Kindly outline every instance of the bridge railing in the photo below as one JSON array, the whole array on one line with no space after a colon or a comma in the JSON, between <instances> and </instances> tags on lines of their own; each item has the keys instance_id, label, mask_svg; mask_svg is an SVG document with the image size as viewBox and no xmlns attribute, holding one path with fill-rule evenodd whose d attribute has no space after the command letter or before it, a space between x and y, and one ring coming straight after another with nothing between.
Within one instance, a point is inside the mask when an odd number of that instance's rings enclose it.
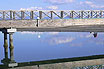
<instances>
[{"instance_id":1,"label":"bridge railing","mask_svg":"<svg viewBox=\"0 0 104 69\"><path fill-rule=\"evenodd\" d=\"M0 20L27 20L31 19L31 20L39 18L40 19L74 19L89 18L104 18L104 10L82 10L84 11L80 10L24 10L16 11L10 10L6 11L2 10L0 12Z\"/></svg>"}]
</instances>

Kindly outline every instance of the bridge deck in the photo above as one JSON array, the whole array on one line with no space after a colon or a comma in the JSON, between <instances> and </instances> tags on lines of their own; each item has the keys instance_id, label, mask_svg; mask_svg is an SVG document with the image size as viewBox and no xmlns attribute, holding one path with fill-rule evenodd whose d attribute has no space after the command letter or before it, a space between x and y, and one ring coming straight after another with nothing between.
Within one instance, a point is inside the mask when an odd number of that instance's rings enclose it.
<instances>
[{"instance_id":1,"label":"bridge deck","mask_svg":"<svg viewBox=\"0 0 104 69\"><path fill-rule=\"evenodd\" d=\"M104 32L104 25L89 25L83 26L85 25L81 25L79 26L69 26L63 27L49 28L17 28L18 31L30 31L43 32Z\"/></svg>"},{"instance_id":2,"label":"bridge deck","mask_svg":"<svg viewBox=\"0 0 104 69\"><path fill-rule=\"evenodd\" d=\"M104 19L98 19L94 18L96 19L61 19L47 20L49 19L45 20L37 20L39 21L35 20L4 20L0 21L0 26L1 30L3 28L12 28L10 27L15 28L17 28L18 31L30 31L45 32L104 32Z\"/></svg>"}]
</instances>

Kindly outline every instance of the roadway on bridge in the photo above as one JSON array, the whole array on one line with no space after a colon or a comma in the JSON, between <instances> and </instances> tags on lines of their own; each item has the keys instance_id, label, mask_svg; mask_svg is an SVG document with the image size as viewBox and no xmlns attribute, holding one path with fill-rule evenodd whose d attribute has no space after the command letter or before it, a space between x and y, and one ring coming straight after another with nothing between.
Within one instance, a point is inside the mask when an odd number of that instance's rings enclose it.
<instances>
[{"instance_id":1,"label":"roadway on bridge","mask_svg":"<svg viewBox=\"0 0 104 69\"><path fill-rule=\"evenodd\" d=\"M37 27L33 28L17 28L17 31L21 32L24 31L29 31L42 32L104 32L104 25L80 25L78 26L72 26L60 27L56 27L52 28L54 27L48 27L46 28L44 27L45 28L39 27L35 28Z\"/></svg>"}]
</instances>

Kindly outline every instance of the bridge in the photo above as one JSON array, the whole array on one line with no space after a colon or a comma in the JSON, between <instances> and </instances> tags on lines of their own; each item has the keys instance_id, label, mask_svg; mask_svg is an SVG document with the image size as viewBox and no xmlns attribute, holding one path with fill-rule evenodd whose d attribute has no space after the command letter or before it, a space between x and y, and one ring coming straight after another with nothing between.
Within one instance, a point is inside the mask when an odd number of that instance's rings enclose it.
<instances>
[{"instance_id":1,"label":"bridge","mask_svg":"<svg viewBox=\"0 0 104 69\"><path fill-rule=\"evenodd\" d=\"M13 37L12 37L14 32L21 31L19 32L24 31L28 31L45 32L104 32L104 10L82 10L84 11L80 10L22 10L18 11L12 10L0 10L0 32L1 30L3 34L4 32L4 47L5 59L2 60L2 63L7 66L13 66L11 67L18 66L18 65L14 60L14 56L13 49L14 51L13 41ZM9 41L10 55L10 59L8 59L8 40L7 36L9 33Z\"/></svg>"},{"instance_id":2,"label":"bridge","mask_svg":"<svg viewBox=\"0 0 104 69\"><path fill-rule=\"evenodd\" d=\"M1 30L3 28L15 28L19 31L30 31L45 32L45 31L48 32L48 31L53 32L53 31L58 32L64 32L68 31L66 32L75 31L80 32L85 31L86 33L86 31L90 32L91 31L100 32L104 32L103 28L104 22L104 10L21 10L17 11L13 10L0 10L0 26Z\"/></svg>"}]
</instances>

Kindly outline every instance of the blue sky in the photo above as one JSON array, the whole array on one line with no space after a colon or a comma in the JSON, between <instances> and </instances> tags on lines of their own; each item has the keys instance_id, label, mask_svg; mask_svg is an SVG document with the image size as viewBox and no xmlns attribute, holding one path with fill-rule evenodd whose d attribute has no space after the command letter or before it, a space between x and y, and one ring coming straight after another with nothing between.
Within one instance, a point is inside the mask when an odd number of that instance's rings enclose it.
<instances>
[{"instance_id":1,"label":"blue sky","mask_svg":"<svg viewBox=\"0 0 104 69\"><path fill-rule=\"evenodd\" d=\"M104 5L102 4L104 4L104 0L1 0L0 3L0 10L11 10L9 9L13 10L28 9L34 9L32 10L36 9L49 10L55 9L56 10L103 10L104 9Z\"/></svg>"}]
</instances>

